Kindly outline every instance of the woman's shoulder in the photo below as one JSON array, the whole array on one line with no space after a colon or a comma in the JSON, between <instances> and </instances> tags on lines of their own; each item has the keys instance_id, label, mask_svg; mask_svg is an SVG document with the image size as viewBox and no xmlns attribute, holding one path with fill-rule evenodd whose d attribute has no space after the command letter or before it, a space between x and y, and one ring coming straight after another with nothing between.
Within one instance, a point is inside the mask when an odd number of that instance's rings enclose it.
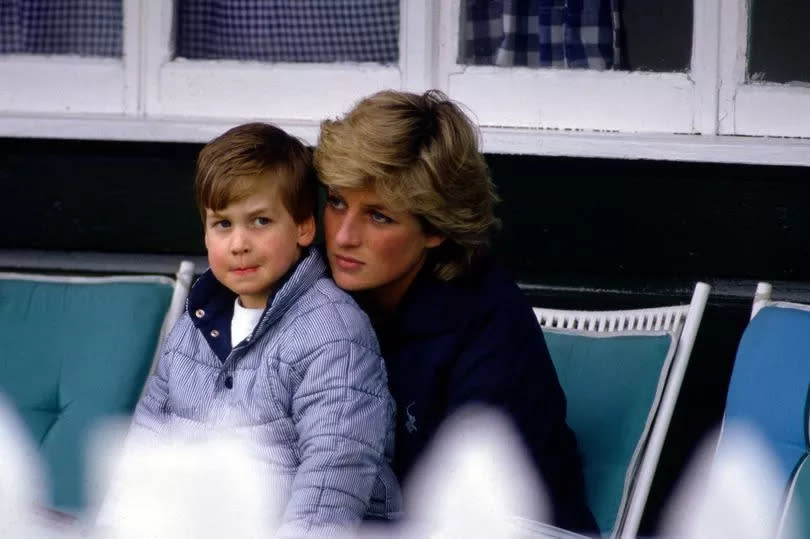
<instances>
[{"instance_id":1,"label":"woman's shoulder","mask_svg":"<svg viewBox=\"0 0 810 539\"><path fill-rule=\"evenodd\" d=\"M459 297L464 298L484 308L490 308L505 307L517 303L522 306L527 305L524 295L510 273L497 261L491 258L486 258L476 262L468 274L457 280L456 286Z\"/></svg>"},{"instance_id":2,"label":"woman's shoulder","mask_svg":"<svg viewBox=\"0 0 810 539\"><path fill-rule=\"evenodd\" d=\"M508 272L494 259L481 259L464 275L444 282L430 275L417 284L418 291L414 294L407 309L412 317L415 312L422 313L418 316L428 316L435 322L442 320L454 326L476 324L476 320L490 318L496 313L511 312L530 312L529 302Z\"/></svg>"}]
</instances>

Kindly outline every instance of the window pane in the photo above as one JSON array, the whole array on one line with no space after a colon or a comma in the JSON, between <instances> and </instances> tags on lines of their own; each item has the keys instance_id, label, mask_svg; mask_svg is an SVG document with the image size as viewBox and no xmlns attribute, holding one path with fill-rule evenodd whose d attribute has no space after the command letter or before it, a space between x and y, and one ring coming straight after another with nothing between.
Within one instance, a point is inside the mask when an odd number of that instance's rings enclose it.
<instances>
[{"instance_id":1,"label":"window pane","mask_svg":"<svg viewBox=\"0 0 810 539\"><path fill-rule=\"evenodd\" d=\"M641 0L463 0L462 22L459 63L508 66L639 70L652 71L679 72L688 70L691 56L693 0L671 0L666 3Z\"/></svg>"},{"instance_id":2,"label":"window pane","mask_svg":"<svg viewBox=\"0 0 810 539\"><path fill-rule=\"evenodd\" d=\"M621 0L621 31L622 68L630 71L685 72L689 70L691 58L693 28L693 0L676 0L662 1L640 0ZM697 0L701 1L719 1L717 0Z\"/></svg>"},{"instance_id":3,"label":"window pane","mask_svg":"<svg viewBox=\"0 0 810 539\"><path fill-rule=\"evenodd\" d=\"M506 0L500 1L478 0L464 0L462 11L459 54L459 63L483 65L607 69L614 67L618 59L616 32L618 28L617 0Z\"/></svg>"},{"instance_id":4,"label":"window pane","mask_svg":"<svg viewBox=\"0 0 810 539\"><path fill-rule=\"evenodd\" d=\"M0 54L75 54L89 56L120 57L122 53L122 0L0 0Z\"/></svg>"},{"instance_id":5,"label":"window pane","mask_svg":"<svg viewBox=\"0 0 810 539\"><path fill-rule=\"evenodd\" d=\"M177 56L193 59L220 59L253 60L268 62L362 62L395 63L398 57L399 0L314 0L280 1L250 0L238 2L223 0L178 0L178 19Z\"/></svg>"},{"instance_id":6,"label":"window pane","mask_svg":"<svg viewBox=\"0 0 810 539\"><path fill-rule=\"evenodd\" d=\"M810 82L810 56L806 55L810 47L810 3L806 0L752 0L750 15L750 40L748 70L749 80L760 80L783 83L793 81Z\"/></svg>"}]
</instances>

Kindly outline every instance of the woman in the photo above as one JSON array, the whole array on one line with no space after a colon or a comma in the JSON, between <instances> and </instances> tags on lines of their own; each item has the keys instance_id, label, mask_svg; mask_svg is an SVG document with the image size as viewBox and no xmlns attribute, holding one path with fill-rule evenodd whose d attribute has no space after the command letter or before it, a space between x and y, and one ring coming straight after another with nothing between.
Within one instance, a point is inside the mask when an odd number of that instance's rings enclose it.
<instances>
[{"instance_id":1,"label":"woman","mask_svg":"<svg viewBox=\"0 0 810 539\"><path fill-rule=\"evenodd\" d=\"M595 521L585 505L581 466L574 437L565 422L565 400L540 330L530 306L514 282L485 255L491 233L499 224L492 211L497 198L483 156L478 150L477 130L461 109L440 92L431 90L421 95L386 90L366 98L340 120L323 122L315 157L315 166L328 191L323 223L328 261L336 284L353 293L372 319L388 369L390 387L398 407L394 470L403 483L444 419L465 404L482 403L495 406L509 415L517 427L552 498L555 525L573 530L596 531Z\"/></svg>"}]
</instances>

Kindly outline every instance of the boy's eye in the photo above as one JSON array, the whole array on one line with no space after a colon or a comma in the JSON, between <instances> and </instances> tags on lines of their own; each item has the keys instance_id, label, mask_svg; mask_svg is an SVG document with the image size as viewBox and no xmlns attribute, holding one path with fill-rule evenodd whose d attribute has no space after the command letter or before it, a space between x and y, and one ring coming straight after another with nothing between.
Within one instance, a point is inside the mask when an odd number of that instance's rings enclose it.
<instances>
[{"instance_id":1,"label":"boy's eye","mask_svg":"<svg viewBox=\"0 0 810 539\"><path fill-rule=\"evenodd\" d=\"M214 222L212 226L215 228L228 228L231 226L231 222L228 220L219 220Z\"/></svg>"},{"instance_id":2,"label":"boy's eye","mask_svg":"<svg viewBox=\"0 0 810 539\"><path fill-rule=\"evenodd\" d=\"M330 206L336 209L345 209L345 201L341 197L334 193L331 192L327 194L326 203Z\"/></svg>"},{"instance_id":3,"label":"boy's eye","mask_svg":"<svg viewBox=\"0 0 810 539\"><path fill-rule=\"evenodd\" d=\"M269 224L270 224L271 220L269 218L265 217L255 217L253 221L254 226L265 226Z\"/></svg>"},{"instance_id":4,"label":"boy's eye","mask_svg":"<svg viewBox=\"0 0 810 539\"><path fill-rule=\"evenodd\" d=\"M388 224L393 222L393 220L384 214L373 209L370 213L370 217L373 222L380 224Z\"/></svg>"}]
</instances>

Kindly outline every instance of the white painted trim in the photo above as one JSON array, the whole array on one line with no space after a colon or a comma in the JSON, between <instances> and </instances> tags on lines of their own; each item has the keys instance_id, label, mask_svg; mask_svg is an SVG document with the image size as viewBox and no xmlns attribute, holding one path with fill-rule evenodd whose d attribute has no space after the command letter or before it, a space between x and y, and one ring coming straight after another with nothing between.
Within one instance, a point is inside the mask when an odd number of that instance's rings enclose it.
<instances>
[{"instance_id":1,"label":"white painted trim","mask_svg":"<svg viewBox=\"0 0 810 539\"><path fill-rule=\"evenodd\" d=\"M277 63L208 60L202 61L174 58L173 32L175 11L171 2L154 2L142 0L146 11L146 23L144 27L145 87L147 115L155 117L175 116L204 117L227 119L243 118L267 120L274 119L317 121L342 114L362 97L385 88L401 88L405 80L412 84L423 84L429 81L428 53L413 48L413 38L430 37L431 31L425 28L425 2L402 2L401 31L409 34L399 43L407 43L410 51L405 62L405 69L414 69L414 81L402 75L399 66L370 63Z\"/></svg>"},{"instance_id":2,"label":"white painted trim","mask_svg":"<svg viewBox=\"0 0 810 539\"><path fill-rule=\"evenodd\" d=\"M103 115L7 114L0 113L0 136L6 137L96 140L175 142L207 142L233 126L255 119L246 117L218 118L204 118L181 116L167 116L159 118L131 118L118 115ZM302 121L278 119L270 119L277 125L295 136L300 137L312 145L316 142L319 129L319 121Z\"/></svg>"},{"instance_id":3,"label":"white painted trim","mask_svg":"<svg viewBox=\"0 0 810 539\"><path fill-rule=\"evenodd\" d=\"M123 90L123 112L128 115L137 115L141 110L140 102L141 98L140 79L141 68L142 16L142 0L124 0L122 4L123 17L122 40L122 66L124 73Z\"/></svg>"},{"instance_id":4,"label":"white painted trim","mask_svg":"<svg viewBox=\"0 0 810 539\"><path fill-rule=\"evenodd\" d=\"M471 66L460 73L451 74L447 82L448 94L471 109L481 125L489 125L557 129L588 129L636 132L689 133L693 131L695 99L694 84L686 74L574 70L564 71L548 69L507 68Z\"/></svg>"},{"instance_id":5,"label":"white painted trim","mask_svg":"<svg viewBox=\"0 0 810 539\"><path fill-rule=\"evenodd\" d=\"M715 1L694 3L693 30L693 44L690 76L695 85L694 131L703 134L717 134L718 124L719 76L720 48L720 3Z\"/></svg>"},{"instance_id":6,"label":"white painted trim","mask_svg":"<svg viewBox=\"0 0 810 539\"><path fill-rule=\"evenodd\" d=\"M436 74L438 38L439 18L439 0L421 0L417 2L401 0L400 5L399 66L402 75L401 88L405 90L420 93L428 89L436 87Z\"/></svg>"},{"instance_id":7,"label":"white painted trim","mask_svg":"<svg viewBox=\"0 0 810 539\"><path fill-rule=\"evenodd\" d=\"M737 88L745 82L747 43L747 0L721 0L719 51L719 67L720 79L718 113L718 133L723 134L735 134L735 103Z\"/></svg>"},{"instance_id":8,"label":"white painted trim","mask_svg":"<svg viewBox=\"0 0 810 539\"><path fill-rule=\"evenodd\" d=\"M653 134L527 129L485 126L481 130L483 142L482 149L488 153L579 157L727 163L810 166L810 139L692 135ZM213 118L169 117L159 119L131 118L115 115L102 115L0 114L0 137L173 142L207 142L227 129L250 118L217 119ZM319 130L319 121L271 119L277 125L312 145L316 143Z\"/></svg>"},{"instance_id":9,"label":"white painted trim","mask_svg":"<svg viewBox=\"0 0 810 539\"><path fill-rule=\"evenodd\" d=\"M559 129L589 129L637 132L692 133L695 129L696 107L699 103L695 91L695 84L688 74L680 73L663 73L523 68L517 67L471 66L458 64L461 0L449 0L441 4L438 84L448 95L466 105L482 125ZM716 34L716 17L708 7L697 12L695 26L705 31L713 25ZM706 86L712 73L712 60L696 62L700 70L699 79ZM710 106L711 88L700 102ZM699 50L705 51L711 43L698 40ZM704 127L706 113L702 113L699 127Z\"/></svg>"},{"instance_id":10,"label":"white painted trim","mask_svg":"<svg viewBox=\"0 0 810 539\"><path fill-rule=\"evenodd\" d=\"M810 137L810 122L803 120L810 117L810 87L806 84L786 84L751 82L747 81L748 25L748 0L723 0L722 6L720 38L720 82L719 133L727 134L758 136Z\"/></svg>"},{"instance_id":11,"label":"white painted trim","mask_svg":"<svg viewBox=\"0 0 810 539\"><path fill-rule=\"evenodd\" d=\"M607 133L483 127L482 131L484 152L495 153L627 159L644 159L676 161L755 164L810 166L810 139L760 138L702 135Z\"/></svg>"},{"instance_id":12,"label":"white painted trim","mask_svg":"<svg viewBox=\"0 0 810 539\"><path fill-rule=\"evenodd\" d=\"M177 59L162 66L159 77L158 99L152 102L153 107L148 114L224 118L242 117L317 120L342 114L360 98L382 89L400 87L401 81L399 68L372 64L263 64L256 62L216 61L192 61Z\"/></svg>"},{"instance_id":13,"label":"white painted trim","mask_svg":"<svg viewBox=\"0 0 810 539\"><path fill-rule=\"evenodd\" d=\"M766 83L751 83L740 86L737 90L735 102L735 121L734 134L743 135L766 136L810 137L810 87L797 85Z\"/></svg>"},{"instance_id":14,"label":"white painted trim","mask_svg":"<svg viewBox=\"0 0 810 539\"><path fill-rule=\"evenodd\" d=\"M70 55L47 56L43 55L0 55L0 111L12 111L36 113L101 113L114 114L123 112L125 75L122 60L114 58L93 58Z\"/></svg>"}]
</instances>

